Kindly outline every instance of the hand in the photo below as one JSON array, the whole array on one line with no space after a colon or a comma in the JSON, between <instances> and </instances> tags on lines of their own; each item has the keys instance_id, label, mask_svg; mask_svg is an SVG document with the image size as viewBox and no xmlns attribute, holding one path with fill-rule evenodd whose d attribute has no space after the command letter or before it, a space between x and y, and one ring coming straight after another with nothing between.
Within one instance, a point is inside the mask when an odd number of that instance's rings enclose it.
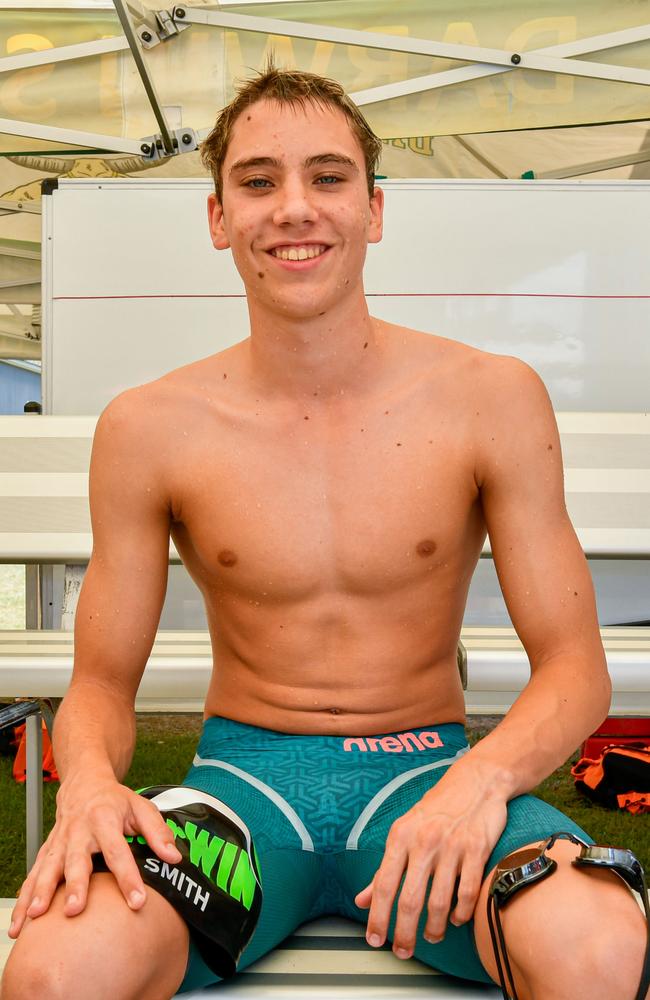
<instances>
[{"instance_id":1,"label":"hand","mask_svg":"<svg viewBox=\"0 0 650 1000\"><path fill-rule=\"evenodd\" d=\"M59 882L66 882L64 913L68 916L78 915L85 908L92 865L92 854L102 852L107 865L115 877L129 907L137 911L146 900L144 883L124 835L142 834L151 848L163 860L177 864L182 856L175 846L173 834L157 809L151 802L112 779L80 778L76 776L63 782L57 794L57 819L21 889L12 917L8 936L17 938L27 917L36 918L47 912Z\"/></svg>"},{"instance_id":2,"label":"hand","mask_svg":"<svg viewBox=\"0 0 650 1000\"><path fill-rule=\"evenodd\" d=\"M392 908L402 876L406 872L398 903L392 951L400 958L409 958L414 952L418 921L423 908L429 877L433 875L424 937L434 944L444 937L456 879L460 875L457 904L450 921L458 926L471 918L480 892L485 864L507 821L506 793L495 789L494 772L482 764L473 764L468 755L451 767L441 780L407 812L393 823L390 829L382 862L371 883L356 896L355 901L360 908L370 907L367 930L367 942L376 947L382 945L386 937Z\"/></svg>"}]
</instances>

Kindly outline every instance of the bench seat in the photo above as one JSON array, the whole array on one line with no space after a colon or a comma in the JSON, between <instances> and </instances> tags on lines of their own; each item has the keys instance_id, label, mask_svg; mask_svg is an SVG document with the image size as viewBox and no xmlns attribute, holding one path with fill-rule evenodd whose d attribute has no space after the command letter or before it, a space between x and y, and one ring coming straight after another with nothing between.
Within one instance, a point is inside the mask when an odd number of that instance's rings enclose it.
<instances>
[{"instance_id":1,"label":"bench seat","mask_svg":"<svg viewBox=\"0 0 650 1000\"><path fill-rule=\"evenodd\" d=\"M311 1000L413 1000L418 997L431 997L437 1000L451 1000L460 996L465 1000L490 1000L501 995L501 991L493 987L453 979L435 972L414 959L404 962L396 958L388 948L375 951L366 944L363 926L339 917L325 917L302 926L278 948L227 983L208 989L181 994L182 1000L197 1000L210 996L221 998L235 997L239 1000L295 1000L307 997ZM6 935L15 899L0 899L0 976L13 943Z\"/></svg>"},{"instance_id":2,"label":"bench seat","mask_svg":"<svg viewBox=\"0 0 650 1000\"><path fill-rule=\"evenodd\" d=\"M157 634L136 699L136 710L166 712L201 712L212 669L212 657L209 634L202 631L162 631ZM527 682L530 670L526 653L514 630L503 627L462 629L461 638L467 651L468 681L465 697L467 714L501 714L509 708ZM0 631L0 697L63 697L68 686L73 666L73 634L66 631L32 631ZM613 683L611 715L650 715L650 628L608 627L600 630Z\"/></svg>"}]
</instances>

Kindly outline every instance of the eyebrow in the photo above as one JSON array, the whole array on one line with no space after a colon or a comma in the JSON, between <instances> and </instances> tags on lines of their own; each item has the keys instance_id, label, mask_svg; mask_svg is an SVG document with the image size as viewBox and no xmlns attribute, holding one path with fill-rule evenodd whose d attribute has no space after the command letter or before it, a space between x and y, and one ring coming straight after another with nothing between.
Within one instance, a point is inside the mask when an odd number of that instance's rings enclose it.
<instances>
[{"instance_id":1,"label":"eyebrow","mask_svg":"<svg viewBox=\"0 0 650 1000\"><path fill-rule=\"evenodd\" d=\"M359 169L354 160L347 156L339 153L330 152L310 156L305 159L303 165L306 169L317 164L336 163L351 168L357 173ZM283 163L276 158L268 156L258 156L239 160L230 168L229 175L241 172L249 168L266 166L282 170Z\"/></svg>"}]
</instances>

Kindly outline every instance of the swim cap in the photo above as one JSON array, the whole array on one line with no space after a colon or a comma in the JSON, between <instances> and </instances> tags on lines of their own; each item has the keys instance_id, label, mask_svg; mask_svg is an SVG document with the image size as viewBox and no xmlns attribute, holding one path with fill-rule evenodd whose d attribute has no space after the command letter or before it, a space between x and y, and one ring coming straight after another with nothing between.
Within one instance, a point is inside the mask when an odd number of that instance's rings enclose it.
<instances>
[{"instance_id":1,"label":"swim cap","mask_svg":"<svg viewBox=\"0 0 650 1000\"><path fill-rule=\"evenodd\" d=\"M176 847L183 856L178 864L162 861L151 849L142 836L127 838L144 882L167 899L188 924L191 935L204 961L217 976L225 979L234 975L239 958L251 938L259 917L262 895L258 858L247 826L228 806L210 794L185 786L157 786L142 789L139 793L153 802L174 834ZM106 870L101 854L101 870Z\"/></svg>"}]
</instances>

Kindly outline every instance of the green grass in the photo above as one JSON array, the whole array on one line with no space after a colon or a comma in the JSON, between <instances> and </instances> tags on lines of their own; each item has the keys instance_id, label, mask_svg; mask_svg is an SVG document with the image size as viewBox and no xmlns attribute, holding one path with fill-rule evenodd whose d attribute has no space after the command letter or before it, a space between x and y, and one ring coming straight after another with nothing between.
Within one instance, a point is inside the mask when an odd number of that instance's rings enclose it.
<instances>
[{"instance_id":1,"label":"green grass","mask_svg":"<svg viewBox=\"0 0 650 1000\"><path fill-rule=\"evenodd\" d=\"M125 783L135 788L157 783L174 784L181 782L193 758L201 725L200 716L138 716L138 745ZM568 815L593 836L597 842L631 848L650 874L650 825L645 816L634 816L626 812L610 811L587 800L575 790L570 768L577 755L541 783L534 793ZM0 841L0 897L9 897L17 894L25 873L25 788L12 780L10 757L1 757L0 762L0 822L3 835ZM46 784L44 798L44 828L49 831L54 819L57 784ZM469 741L473 743L488 731L473 723L468 729Z\"/></svg>"},{"instance_id":2,"label":"green grass","mask_svg":"<svg viewBox=\"0 0 650 1000\"><path fill-rule=\"evenodd\" d=\"M0 630L19 630L25 628L25 565L19 565L1 564L0 569Z\"/></svg>"}]
</instances>

